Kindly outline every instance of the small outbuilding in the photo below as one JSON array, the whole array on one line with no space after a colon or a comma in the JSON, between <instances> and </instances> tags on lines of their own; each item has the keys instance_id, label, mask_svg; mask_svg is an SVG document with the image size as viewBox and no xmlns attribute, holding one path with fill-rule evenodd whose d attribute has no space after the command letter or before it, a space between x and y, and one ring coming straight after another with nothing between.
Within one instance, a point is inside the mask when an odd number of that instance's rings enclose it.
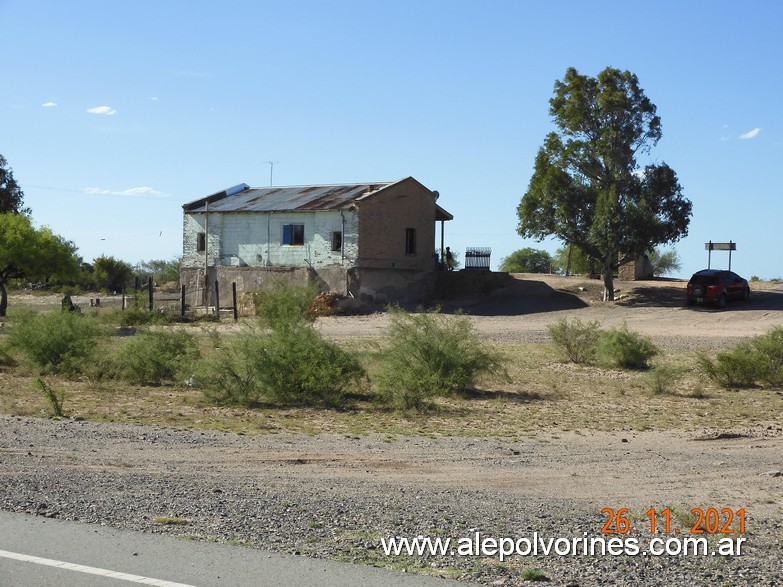
<instances>
[{"instance_id":1,"label":"small outbuilding","mask_svg":"<svg viewBox=\"0 0 783 587\"><path fill-rule=\"evenodd\" d=\"M398 301L404 303L426 300L434 290L439 262L435 244L438 221L442 248L445 221L454 217L436 203L439 195L410 176L395 182L252 188L244 183L184 204L182 283L187 289L199 289L218 281L221 291L228 291L234 282L240 292L257 291L272 279L283 276L295 282L318 281L324 289L366 301L386 303Z\"/></svg>"}]
</instances>

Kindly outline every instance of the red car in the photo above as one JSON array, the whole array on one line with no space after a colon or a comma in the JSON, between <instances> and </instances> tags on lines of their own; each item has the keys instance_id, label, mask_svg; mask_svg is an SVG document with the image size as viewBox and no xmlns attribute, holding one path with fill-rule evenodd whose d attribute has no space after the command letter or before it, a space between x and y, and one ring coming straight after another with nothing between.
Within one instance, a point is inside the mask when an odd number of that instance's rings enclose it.
<instances>
[{"instance_id":1,"label":"red car","mask_svg":"<svg viewBox=\"0 0 783 587\"><path fill-rule=\"evenodd\" d=\"M731 271L706 269L699 271L693 275L687 285L687 298L689 306L696 303L714 303L723 308L730 299L740 299L746 301L750 300L750 290L748 281Z\"/></svg>"}]
</instances>

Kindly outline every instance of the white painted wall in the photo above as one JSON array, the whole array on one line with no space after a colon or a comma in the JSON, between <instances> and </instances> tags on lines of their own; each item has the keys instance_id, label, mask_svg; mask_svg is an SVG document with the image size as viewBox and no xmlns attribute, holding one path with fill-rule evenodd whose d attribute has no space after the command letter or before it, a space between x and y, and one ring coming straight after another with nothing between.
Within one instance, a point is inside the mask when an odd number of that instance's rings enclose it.
<instances>
[{"instance_id":1,"label":"white painted wall","mask_svg":"<svg viewBox=\"0 0 783 587\"><path fill-rule=\"evenodd\" d=\"M208 250L210 258L209 265L272 266L306 266L310 264L315 267L334 266L354 266L358 253L358 213L354 210L330 211L255 213L209 213L209 229ZM183 230L183 265L193 267L204 266L204 253L197 251L197 234L204 231L204 214L185 214ZM304 246L282 245L284 224L304 224ZM343 230L343 251L332 251L332 232Z\"/></svg>"}]
</instances>

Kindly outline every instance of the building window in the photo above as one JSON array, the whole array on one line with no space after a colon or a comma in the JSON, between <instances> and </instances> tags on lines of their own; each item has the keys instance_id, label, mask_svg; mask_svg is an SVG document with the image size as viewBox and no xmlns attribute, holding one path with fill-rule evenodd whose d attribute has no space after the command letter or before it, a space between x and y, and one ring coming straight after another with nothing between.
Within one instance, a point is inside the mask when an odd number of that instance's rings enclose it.
<instances>
[{"instance_id":1,"label":"building window","mask_svg":"<svg viewBox=\"0 0 783 587\"><path fill-rule=\"evenodd\" d=\"M203 232L197 232L197 252L206 252L206 234Z\"/></svg>"},{"instance_id":2,"label":"building window","mask_svg":"<svg viewBox=\"0 0 783 587\"><path fill-rule=\"evenodd\" d=\"M415 228L405 228L405 255L416 255L416 232Z\"/></svg>"},{"instance_id":3,"label":"building window","mask_svg":"<svg viewBox=\"0 0 783 587\"><path fill-rule=\"evenodd\" d=\"M332 243L331 250L334 252L338 252L342 250L342 231L333 231L332 234Z\"/></svg>"},{"instance_id":4,"label":"building window","mask_svg":"<svg viewBox=\"0 0 783 587\"><path fill-rule=\"evenodd\" d=\"M283 226L283 237L282 244L285 245L300 246L304 245L304 224L287 224Z\"/></svg>"}]
</instances>

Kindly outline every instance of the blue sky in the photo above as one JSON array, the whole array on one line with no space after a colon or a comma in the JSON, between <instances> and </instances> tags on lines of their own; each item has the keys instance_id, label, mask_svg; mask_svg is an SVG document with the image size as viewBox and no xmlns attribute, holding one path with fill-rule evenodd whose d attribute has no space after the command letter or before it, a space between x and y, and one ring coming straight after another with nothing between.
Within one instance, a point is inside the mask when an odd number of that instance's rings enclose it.
<instances>
[{"instance_id":1,"label":"blue sky","mask_svg":"<svg viewBox=\"0 0 783 587\"><path fill-rule=\"evenodd\" d=\"M524 240L516 234L516 208L527 187L537 151L553 125L547 109L554 83L570 66L592 76L609 66L634 72L663 120L663 137L651 154L651 161L668 163L677 173L694 210L689 236L676 244L685 276L706 266L705 241L737 241L731 267L745 276L776 277L783 275L778 239L783 209L779 171L783 150L783 43L783 2L667 1L648 3L593 1L305 1L191 2L135 0L131 2L0 0L0 62L4 79L0 87L0 152L8 161L37 222L75 242L86 261L105 253L133 263L141 259L169 259L181 253L182 203L236 184L268 185L272 160L275 185L391 181L410 175L441 194L439 203L456 217L446 228L446 243L459 252L470 246L492 246L494 264L515 249L530 246L555 251L557 242ZM726 253L714 253L712 267L727 265Z\"/></svg>"}]
</instances>

